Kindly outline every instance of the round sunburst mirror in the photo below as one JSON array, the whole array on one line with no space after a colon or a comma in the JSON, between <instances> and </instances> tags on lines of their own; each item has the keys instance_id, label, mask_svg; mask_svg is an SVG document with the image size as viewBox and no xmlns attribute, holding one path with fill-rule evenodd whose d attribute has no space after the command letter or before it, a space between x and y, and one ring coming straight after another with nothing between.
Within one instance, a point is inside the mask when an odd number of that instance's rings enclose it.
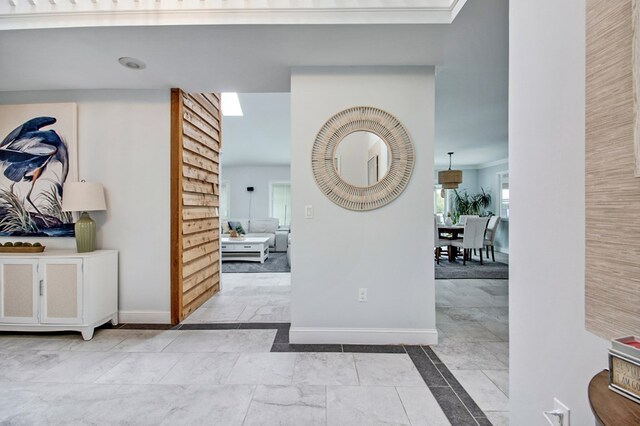
<instances>
[{"instance_id":1,"label":"round sunburst mirror","mask_svg":"<svg viewBox=\"0 0 640 426\"><path fill-rule=\"evenodd\" d=\"M314 178L320 189L332 202L344 208L357 211L364 211L376 209L390 203L402 193L409 181L413 170L414 160L414 150L410 137L398 119L385 111L372 107L353 107L338 113L329 119L319 131L314 143L312 153L312 170Z\"/></svg>"}]
</instances>

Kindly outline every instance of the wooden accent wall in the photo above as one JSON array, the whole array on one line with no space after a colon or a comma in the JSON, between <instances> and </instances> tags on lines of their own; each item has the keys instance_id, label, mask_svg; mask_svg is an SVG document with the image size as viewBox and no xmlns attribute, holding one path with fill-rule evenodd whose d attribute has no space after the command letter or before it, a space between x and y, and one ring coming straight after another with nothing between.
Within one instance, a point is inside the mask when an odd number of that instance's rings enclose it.
<instances>
[{"instance_id":1,"label":"wooden accent wall","mask_svg":"<svg viewBox=\"0 0 640 426\"><path fill-rule=\"evenodd\" d=\"M175 325L189 315L219 290L219 154L221 146L221 127L220 98L218 94L186 93L178 89L172 89L171 99L171 260L172 321Z\"/></svg>"},{"instance_id":2,"label":"wooden accent wall","mask_svg":"<svg viewBox=\"0 0 640 426\"><path fill-rule=\"evenodd\" d=\"M586 41L586 155L585 159L586 217L585 321L587 330L607 339L640 332L640 178L634 177L634 103L632 65L632 1L587 0ZM558 261L563 261L560 253Z\"/></svg>"}]
</instances>

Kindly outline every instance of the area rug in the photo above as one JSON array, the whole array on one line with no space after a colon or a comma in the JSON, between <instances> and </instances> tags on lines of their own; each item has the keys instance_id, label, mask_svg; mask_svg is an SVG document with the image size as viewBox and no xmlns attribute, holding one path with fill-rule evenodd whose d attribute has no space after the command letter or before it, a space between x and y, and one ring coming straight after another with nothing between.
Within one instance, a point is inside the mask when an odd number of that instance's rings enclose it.
<instances>
[{"instance_id":1,"label":"area rug","mask_svg":"<svg viewBox=\"0 0 640 426\"><path fill-rule=\"evenodd\" d=\"M453 262L449 262L446 258L442 258L439 265L435 263L435 279L509 279L509 271L508 264L490 261L485 261L482 266L478 260L467 261L465 266L460 258Z\"/></svg>"},{"instance_id":2,"label":"area rug","mask_svg":"<svg viewBox=\"0 0 640 426\"><path fill-rule=\"evenodd\" d=\"M287 261L286 253L270 253L268 259L262 264L258 262L236 261L222 261L222 273L281 273L290 272L290 268Z\"/></svg>"}]
</instances>

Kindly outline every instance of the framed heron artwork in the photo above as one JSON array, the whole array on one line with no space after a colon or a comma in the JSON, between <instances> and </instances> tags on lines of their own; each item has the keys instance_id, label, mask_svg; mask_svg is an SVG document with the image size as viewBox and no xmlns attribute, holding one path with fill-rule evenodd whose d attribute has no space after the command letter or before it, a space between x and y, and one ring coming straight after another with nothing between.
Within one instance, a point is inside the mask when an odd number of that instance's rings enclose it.
<instances>
[{"instance_id":1,"label":"framed heron artwork","mask_svg":"<svg viewBox=\"0 0 640 426\"><path fill-rule=\"evenodd\" d=\"M63 212L61 207L64 181L77 181L77 106L73 103L54 103L47 104L0 105L0 236L31 236L74 237L74 219L70 212Z\"/></svg>"}]
</instances>

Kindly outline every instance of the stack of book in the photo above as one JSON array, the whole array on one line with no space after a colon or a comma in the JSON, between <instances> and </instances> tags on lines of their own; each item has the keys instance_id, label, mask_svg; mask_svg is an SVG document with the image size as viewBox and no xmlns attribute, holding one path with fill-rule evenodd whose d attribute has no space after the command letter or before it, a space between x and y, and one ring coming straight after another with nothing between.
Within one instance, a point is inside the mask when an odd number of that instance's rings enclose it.
<instances>
[{"instance_id":1,"label":"stack of book","mask_svg":"<svg viewBox=\"0 0 640 426\"><path fill-rule=\"evenodd\" d=\"M609 350L609 388L614 391L636 402L640 403L640 338L633 336L628 336L612 340L612 346Z\"/></svg>"}]
</instances>

